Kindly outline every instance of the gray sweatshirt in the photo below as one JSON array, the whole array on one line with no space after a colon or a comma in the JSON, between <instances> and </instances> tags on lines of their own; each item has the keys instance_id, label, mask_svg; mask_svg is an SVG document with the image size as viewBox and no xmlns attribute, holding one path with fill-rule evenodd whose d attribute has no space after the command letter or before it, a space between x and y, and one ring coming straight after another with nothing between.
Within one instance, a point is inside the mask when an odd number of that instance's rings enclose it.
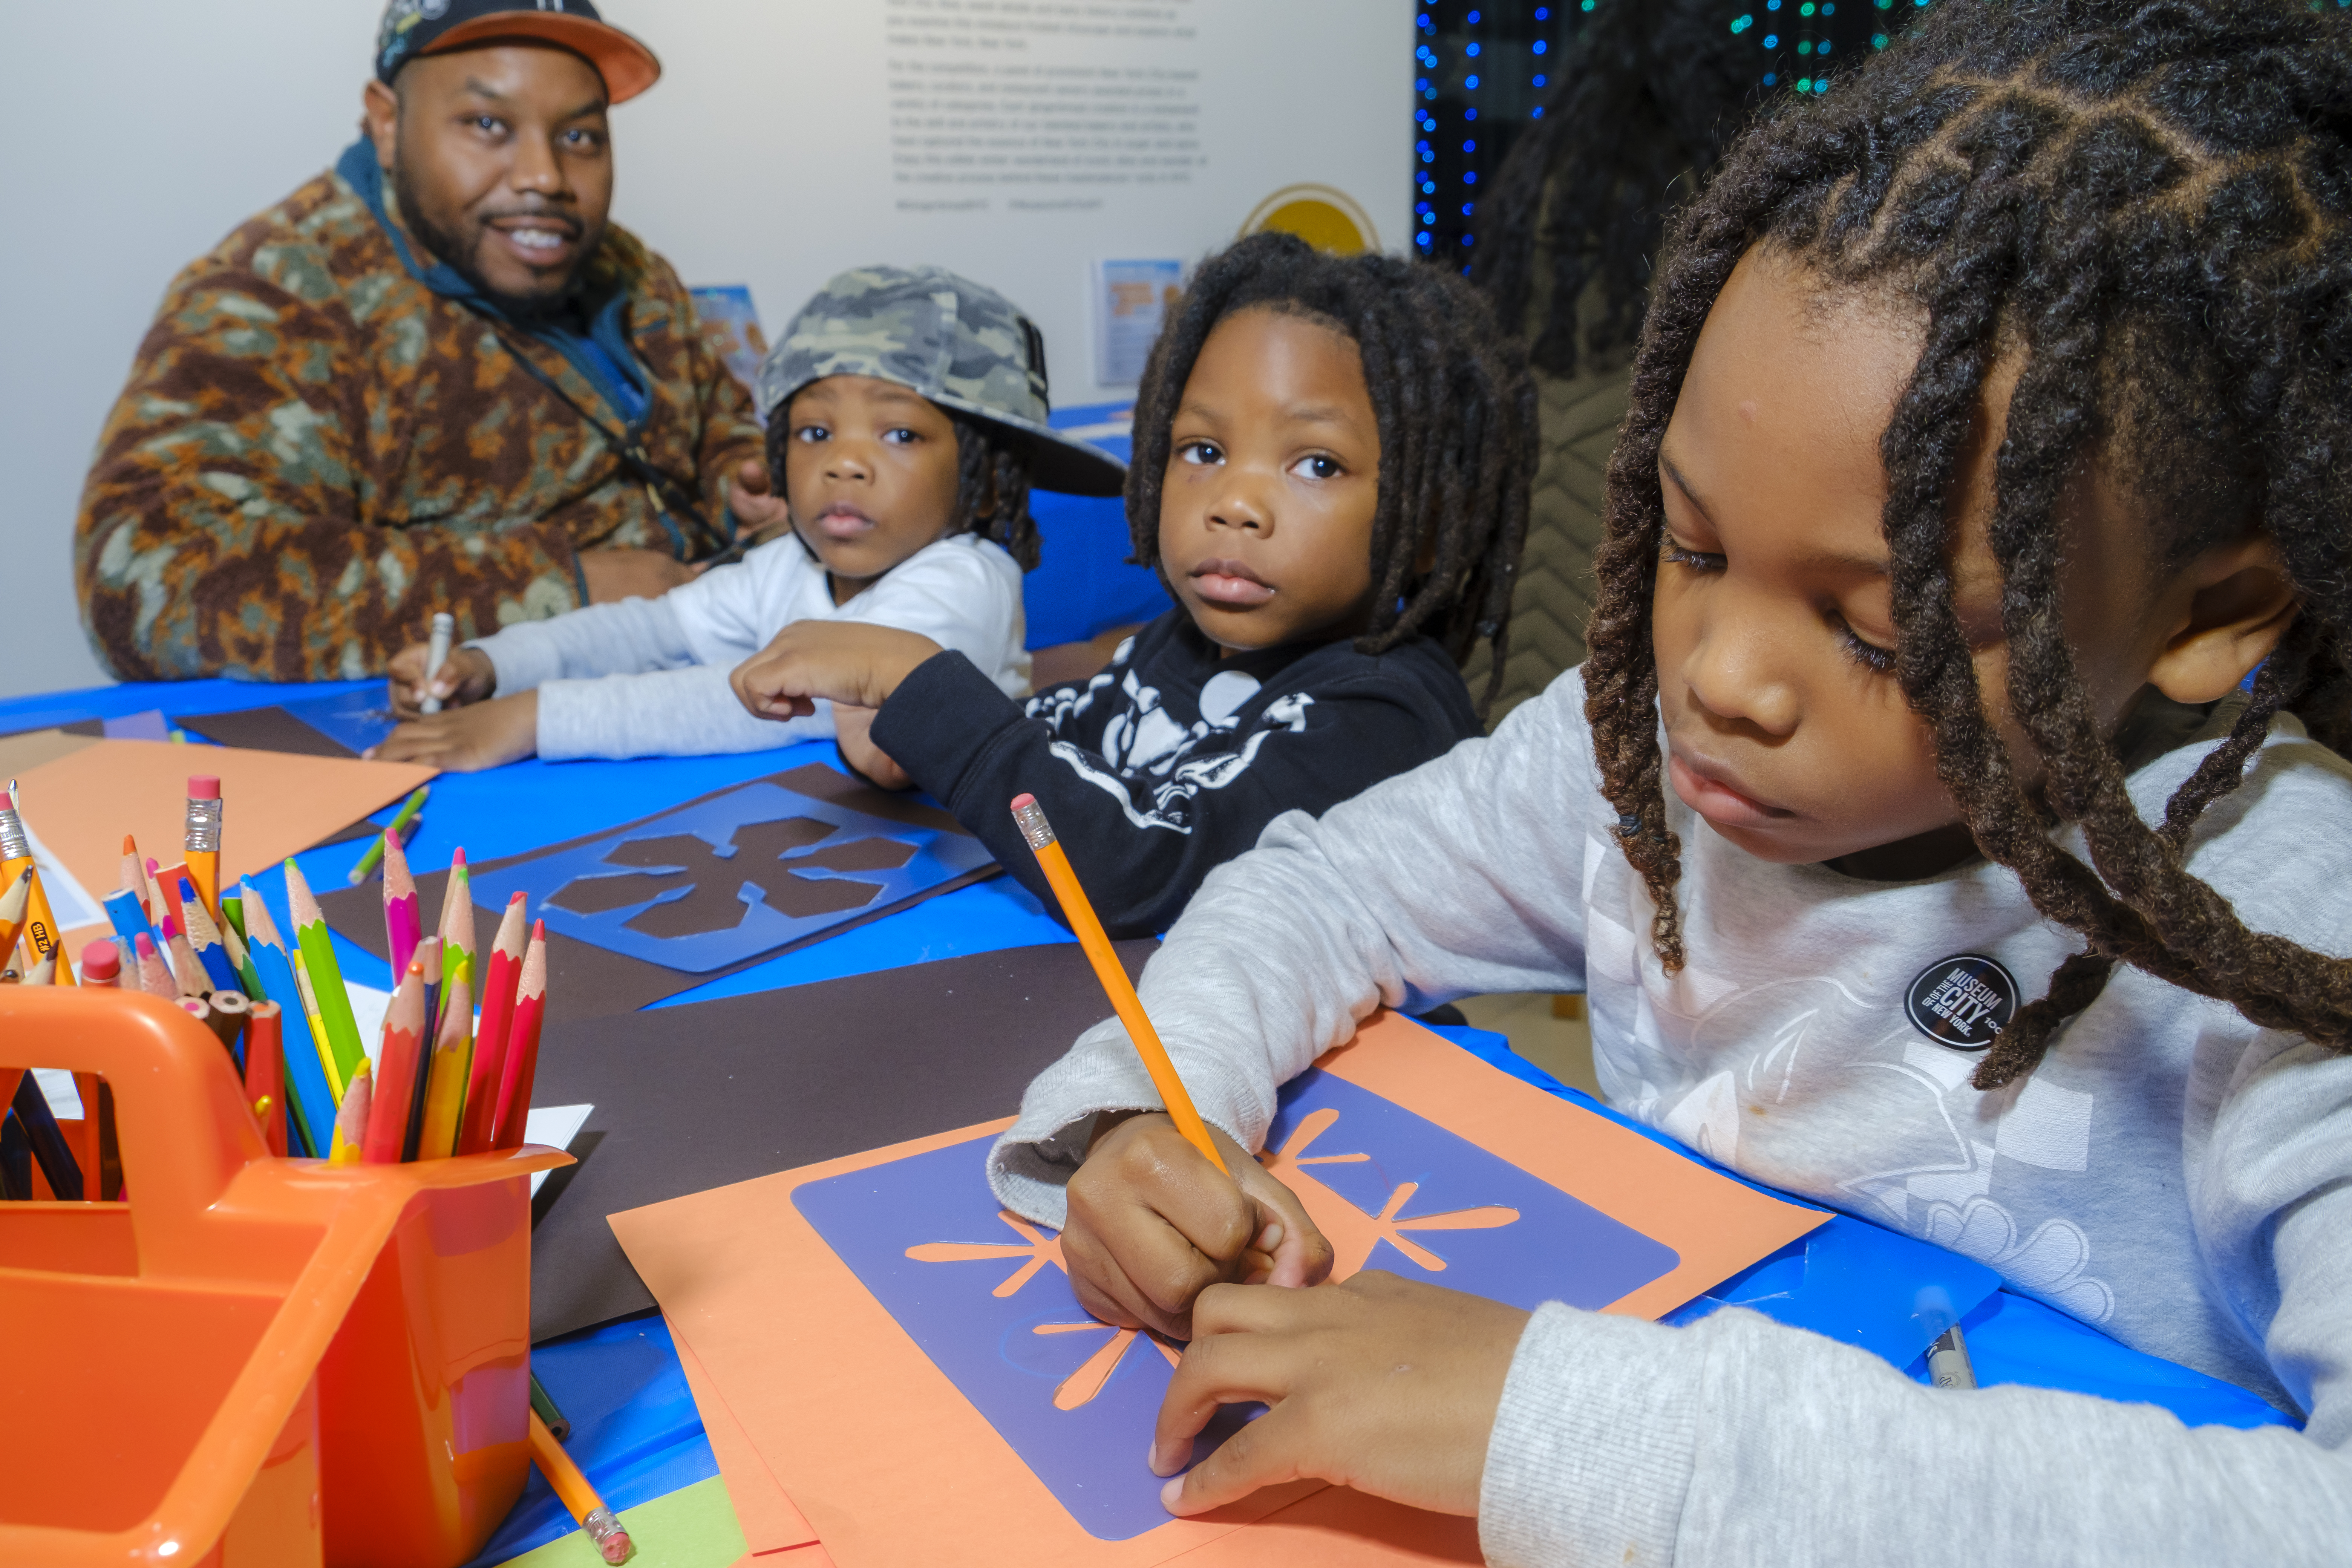
<instances>
[{"instance_id":1,"label":"gray sweatshirt","mask_svg":"<svg viewBox=\"0 0 2352 1568\"><path fill-rule=\"evenodd\" d=\"M1977 1058L1929 1035L1964 1026L2006 974L2029 1000L2077 939L2041 920L2009 871L1979 861L1915 883L1872 883L1747 857L1668 795L1683 845L1687 967L1667 977L1647 945L1648 895L1613 843L1614 814L1599 793L1580 676L1571 671L1498 729L1325 814L1277 817L1252 852L1213 872L1146 971L1140 994L1203 1114L1255 1149L1275 1111L1275 1091L1380 1005L1419 1010L1467 993L1589 990L1598 1079L1614 1105L1759 1181L1968 1253L2029 1293L2139 1348L2234 1382L2308 1419L2305 1430L2188 1428L2165 1411L2018 1386L1960 1394L1921 1386L1865 1352L1731 1310L1680 1330L1547 1305L1518 1345L1486 1456L1479 1529L1489 1561L1504 1564L2352 1563L2352 1062L2125 967L2023 1084L1984 1094L1967 1084ZM2240 790L2204 814L2189 861L2253 927L2339 955L2352 934L2352 769L2282 716ZM1158 1104L1122 1030L1106 1020L1034 1081L991 1165L1001 1200L1055 1226L1092 1112ZM2150 821L2210 743L2168 751L2131 775L2134 798Z\"/></svg>"},{"instance_id":2,"label":"gray sweatshirt","mask_svg":"<svg viewBox=\"0 0 2352 1568\"><path fill-rule=\"evenodd\" d=\"M834 734L829 702L809 717L774 721L751 715L735 698L728 679L733 669L791 623L808 618L863 622L918 632L966 657L1012 698L1029 694L1030 659L1025 651L1021 570L1003 548L971 534L943 538L908 558L845 605L834 605L826 572L794 535L776 539L660 596L587 606L547 620L520 623L469 645L488 654L497 674L497 695L538 689L537 752L543 760L724 753L761 750Z\"/></svg>"}]
</instances>

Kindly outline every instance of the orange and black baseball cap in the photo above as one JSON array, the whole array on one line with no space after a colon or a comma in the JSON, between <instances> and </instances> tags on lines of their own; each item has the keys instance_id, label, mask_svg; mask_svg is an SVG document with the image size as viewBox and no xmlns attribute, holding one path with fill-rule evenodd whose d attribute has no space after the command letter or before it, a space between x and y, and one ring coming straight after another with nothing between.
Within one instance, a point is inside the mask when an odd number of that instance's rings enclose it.
<instances>
[{"instance_id":1,"label":"orange and black baseball cap","mask_svg":"<svg viewBox=\"0 0 2352 1568\"><path fill-rule=\"evenodd\" d=\"M525 38L556 45L586 58L603 76L611 103L619 104L643 92L658 79L661 68L656 55L638 39L602 20L591 0L391 0L382 21L376 50L376 77L389 85L402 67L417 57L485 46L497 39Z\"/></svg>"}]
</instances>

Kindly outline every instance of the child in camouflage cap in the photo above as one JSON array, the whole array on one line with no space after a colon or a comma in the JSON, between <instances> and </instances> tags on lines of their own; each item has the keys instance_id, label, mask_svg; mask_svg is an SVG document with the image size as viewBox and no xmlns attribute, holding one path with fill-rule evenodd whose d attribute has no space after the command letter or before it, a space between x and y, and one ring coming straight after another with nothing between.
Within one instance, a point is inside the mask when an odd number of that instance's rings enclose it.
<instances>
[{"instance_id":1,"label":"child in camouflage cap","mask_svg":"<svg viewBox=\"0 0 2352 1568\"><path fill-rule=\"evenodd\" d=\"M1030 486L1094 494L1118 493L1125 470L1116 459L1050 430L1042 341L1034 324L1001 295L940 268L870 267L840 274L800 311L761 368L754 393L791 513L792 531L654 600L631 599L514 626L457 649L426 684L425 645L412 645L392 661L392 700L403 714L417 714L429 689L448 710L405 722L371 755L467 772L536 754L550 760L739 752L851 731L853 744L872 717L819 707L784 727L747 715L729 690L729 671L792 623L822 620L893 627L961 652L1008 700L1028 694L1021 574L1036 562L1037 538L1026 504Z\"/></svg>"},{"instance_id":2,"label":"child in camouflage cap","mask_svg":"<svg viewBox=\"0 0 2352 1568\"><path fill-rule=\"evenodd\" d=\"M1284 812L1319 813L1446 752L1481 727L1457 662L1484 640L1497 670L1534 469L1535 404L1522 351L1458 275L1397 258L1324 255L1288 235L1258 235L1205 261L1152 351L1138 395L1126 504L1137 560L1158 569L1177 605L1122 644L1103 673L1018 700L959 653L905 628L806 623L787 628L733 678L748 711L782 718L832 699L874 712L870 728L841 736L845 757L877 782L918 784L944 804L1050 909L1052 897L1006 806L1015 794L1034 793L1113 935L1165 931L1213 868L1249 849Z\"/></svg>"}]
</instances>

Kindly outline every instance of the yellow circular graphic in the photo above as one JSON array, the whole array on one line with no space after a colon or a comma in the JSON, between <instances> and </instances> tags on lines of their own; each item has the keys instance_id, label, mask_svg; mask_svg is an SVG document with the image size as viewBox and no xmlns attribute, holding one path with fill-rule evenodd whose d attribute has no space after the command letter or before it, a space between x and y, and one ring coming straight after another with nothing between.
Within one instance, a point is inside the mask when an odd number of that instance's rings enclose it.
<instances>
[{"instance_id":1,"label":"yellow circular graphic","mask_svg":"<svg viewBox=\"0 0 2352 1568\"><path fill-rule=\"evenodd\" d=\"M1265 198L1254 209L1238 232L1241 238L1260 232L1273 231L1294 234L1321 250L1336 254L1350 254L1380 248L1376 229L1362 207L1343 192L1326 185L1309 184L1286 186Z\"/></svg>"}]
</instances>

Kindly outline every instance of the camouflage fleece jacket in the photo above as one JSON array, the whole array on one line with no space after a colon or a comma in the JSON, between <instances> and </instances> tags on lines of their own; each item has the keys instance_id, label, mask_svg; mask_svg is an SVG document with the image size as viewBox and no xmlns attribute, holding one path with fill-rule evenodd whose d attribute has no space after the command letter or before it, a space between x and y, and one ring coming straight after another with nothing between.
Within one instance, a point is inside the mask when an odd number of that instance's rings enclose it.
<instances>
[{"instance_id":1,"label":"camouflage fleece jacket","mask_svg":"<svg viewBox=\"0 0 2352 1568\"><path fill-rule=\"evenodd\" d=\"M428 285L369 200L389 205L368 154L344 161L243 226L173 281L101 438L78 519L75 569L87 634L107 667L126 680L229 676L289 681L363 678L426 632L435 611L453 611L461 639L570 610L585 602L576 552L595 546L661 549L690 560L715 552L732 531L726 477L762 447L747 394L703 340L688 293L667 264L625 230L611 226L582 278L584 307L608 321L614 304L651 401L637 426L568 355ZM608 441L514 359L518 351L697 501L706 530L660 506Z\"/></svg>"}]
</instances>

